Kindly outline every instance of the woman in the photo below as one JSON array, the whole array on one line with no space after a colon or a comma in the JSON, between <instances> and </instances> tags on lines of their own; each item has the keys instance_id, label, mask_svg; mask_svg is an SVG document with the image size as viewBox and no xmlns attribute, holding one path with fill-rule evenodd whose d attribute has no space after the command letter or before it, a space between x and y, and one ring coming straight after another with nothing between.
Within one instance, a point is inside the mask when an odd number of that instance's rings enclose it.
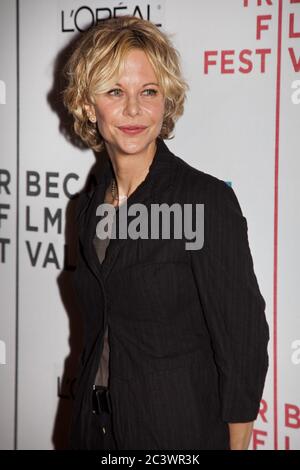
<instances>
[{"instance_id":1,"label":"woman","mask_svg":"<svg viewBox=\"0 0 300 470\"><path fill-rule=\"evenodd\" d=\"M71 447L77 449L248 449L253 423L257 416L268 366L267 348L269 332L265 316L265 302L258 287L247 237L247 223L234 192L224 181L194 168L170 151L162 139L169 139L175 122L182 113L188 87L181 74L178 54L167 35L150 22L128 16L102 22L82 36L67 65L68 85L64 92L64 102L74 117L74 129L94 151L106 150L108 157L104 171L91 195L83 193L78 202L77 220L79 225L79 258L74 278L85 319L85 344L79 366L71 434ZM146 209L139 221L145 230L153 206L163 204L168 208L204 207L204 225L197 225L204 233L204 243L187 249L187 231L180 237L137 237L137 223L133 237L115 236L117 227L124 225L124 208L131 224L135 203ZM113 208L113 225L105 220L103 208ZM103 220L108 228L103 237Z\"/></svg>"}]
</instances>

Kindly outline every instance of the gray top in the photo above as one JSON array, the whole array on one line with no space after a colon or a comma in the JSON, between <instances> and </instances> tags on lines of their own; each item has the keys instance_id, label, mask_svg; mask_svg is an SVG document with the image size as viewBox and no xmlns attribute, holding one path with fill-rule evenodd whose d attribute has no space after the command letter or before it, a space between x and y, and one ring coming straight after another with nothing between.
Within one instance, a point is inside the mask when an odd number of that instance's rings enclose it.
<instances>
[{"instance_id":1,"label":"gray top","mask_svg":"<svg viewBox=\"0 0 300 470\"><path fill-rule=\"evenodd\" d=\"M106 325L106 329L104 335L104 343L102 353L100 359L100 363L97 372L95 380L96 385L108 386L109 370L109 353L110 351L108 337L108 328ZM101 239L95 236L93 241L98 257L100 263L102 263L105 257L106 250L109 244L110 238Z\"/></svg>"}]
</instances>

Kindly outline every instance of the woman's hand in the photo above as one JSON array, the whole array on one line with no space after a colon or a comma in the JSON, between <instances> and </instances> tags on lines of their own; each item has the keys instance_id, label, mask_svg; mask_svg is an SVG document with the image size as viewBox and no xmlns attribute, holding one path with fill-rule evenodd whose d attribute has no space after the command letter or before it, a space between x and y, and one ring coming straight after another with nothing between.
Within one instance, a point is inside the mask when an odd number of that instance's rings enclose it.
<instances>
[{"instance_id":1,"label":"woman's hand","mask_svg":"<svg viewBox=\"0 0 300 470\"><path fill-rule=\"evenodd\" d=\"M248 422L246 423L228 423L229 427L230 437L230 450L247 450L250 442L253 429L254 422Z\"/></svg>"}]
</instances>

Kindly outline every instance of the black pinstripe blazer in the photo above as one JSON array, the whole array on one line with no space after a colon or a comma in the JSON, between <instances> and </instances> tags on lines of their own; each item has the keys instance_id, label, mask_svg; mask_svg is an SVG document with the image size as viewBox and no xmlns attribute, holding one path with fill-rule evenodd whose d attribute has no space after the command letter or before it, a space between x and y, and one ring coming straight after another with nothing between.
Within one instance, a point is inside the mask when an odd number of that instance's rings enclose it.
<instances>
[{"instance_id":1,"label":"black pinstripe blazer","mask_svg":"<svg viewBox=\"0 0 300 470\"><path fill-rule=\"evenodd\" d=\"M164 141L157 138L157 149L146 178L128 198L128 207L138 202L150 207L151 203L204 204L204 246L199 250L185 250L185 239L111 239L103 265L98 262L93 242L97 221L96 208L102 202L112 174L112 168L109 161L93 193L80 195L77 213L79 232L78 264L73 276L85 323L85 339L78 372L71 430L71 448L76 449L100 449L98 416L92 414L91 392L102 349L105 326L109 326L110 356L110 377L109 386L113 409L112 420L119 449L229 449L228 422L248 422L256 419L268 367L268 352L269 330L265 315L265 303L258 286L248 241L247 224L233 189L220 179L194 168L170 151Z\"/></svg>"}]
</instances>

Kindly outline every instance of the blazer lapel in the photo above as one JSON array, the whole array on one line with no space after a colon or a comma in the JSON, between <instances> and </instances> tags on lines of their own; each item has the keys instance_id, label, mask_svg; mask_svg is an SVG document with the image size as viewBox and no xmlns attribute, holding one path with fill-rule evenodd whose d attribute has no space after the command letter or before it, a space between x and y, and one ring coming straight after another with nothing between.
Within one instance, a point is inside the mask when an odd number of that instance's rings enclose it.
<instances>
[{"instance_id":1,"label":"blazer lapel","mask_svg":"<svg viewBox=\"0 0 300 470\"><path fill-rule=\"evenodd\" d=\"M116 261L121 249L125 247L126 239L118 238L118 231L116 234L117 238L111 238L107 248L105 257L102 263L99 262L93 242L94 237L96 233L96 226L100 219L96 214L97 207L104 202L105 193L113 175L112 165L108 159L102 175L98 184L83 210L85 216L82 220L79 234L85 258L91 270L100 281L104 281L108 277L110 272ZM161 138L157 138L157 148L145 179L135 190L129 197L126 202L127 210L132 204L159 201L159 195L161 190L170 187L174 180L175 160L175 156L168 148ZM116 208L115 217L118 221L122 206Z\"/></svg>"}]
</instances>

